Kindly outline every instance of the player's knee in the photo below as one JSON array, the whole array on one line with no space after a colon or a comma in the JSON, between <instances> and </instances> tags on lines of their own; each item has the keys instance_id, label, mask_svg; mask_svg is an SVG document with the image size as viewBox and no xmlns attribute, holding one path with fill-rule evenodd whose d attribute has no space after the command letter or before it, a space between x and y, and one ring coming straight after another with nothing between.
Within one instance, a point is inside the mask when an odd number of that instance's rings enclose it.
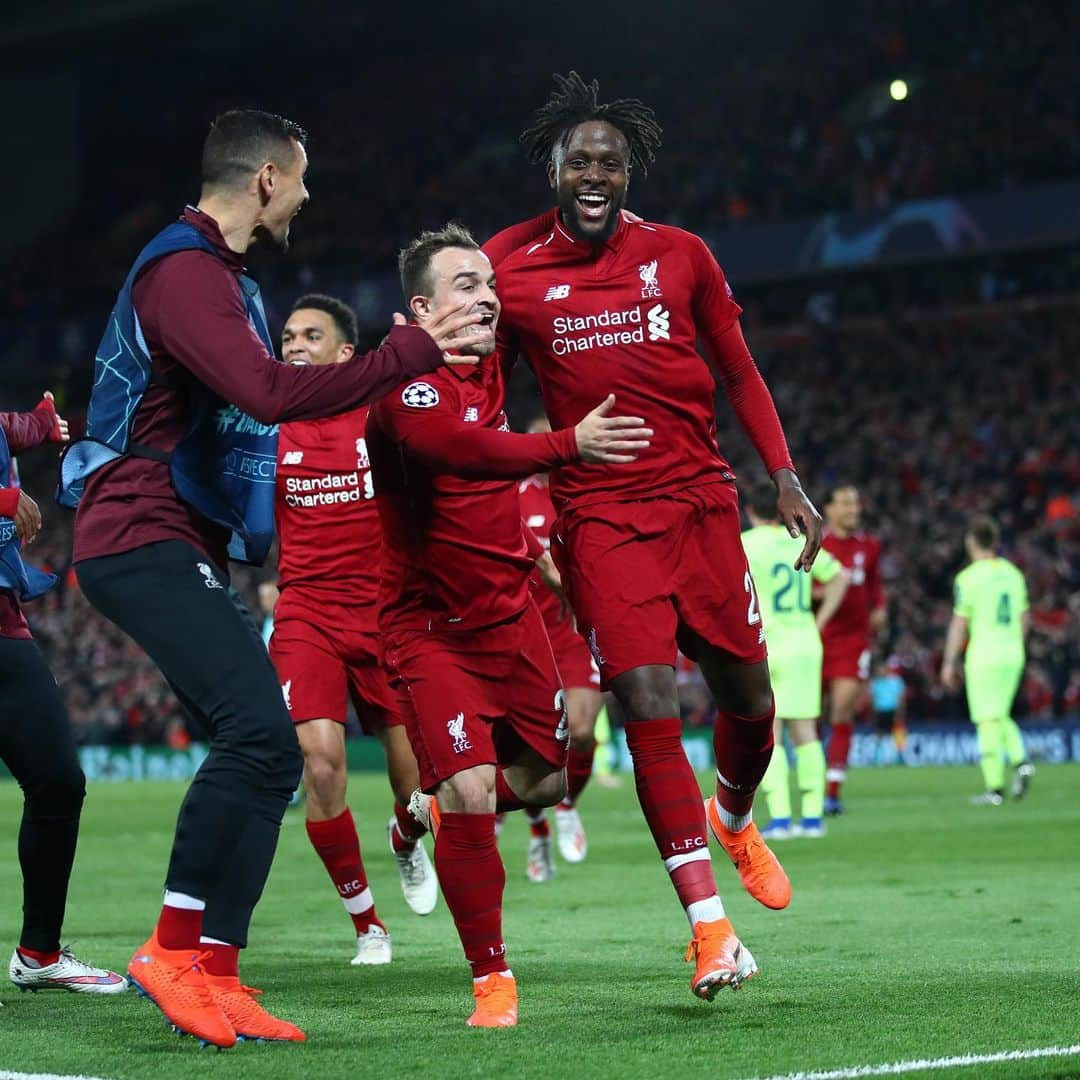
<instances>
[{"instance_id":1,"label":"player's knee","mask_svg":"<svg viewBox=\"0 0 1080 1080\"><path fill-rule=\"evenodd\" d=\"M471 814L483 814L491 812L495 801L494 769L488 769L469 769L455 775L439 786L438 797L440 808L453 812Z\"/></svg>"},{"instance_id":2,"label":"player's knee","mask_svg":"<svg viewBox=\"0 0 1080 1080\"><path fill-rule=\"evenodd\" d=\"M68 762L56 763L39 777L24 785L27 815L32 820L38 821L53 820L70 820L79 816L86 792L84 773L75 760Z\"/></svg>"},{"instance_id":3,"label":"player's knee","mask_svg":"<svg viewBox=\"0 0 1080 1080\"><path fill-rule=\"evenodd\" d=\"M570 747L577 752L583 754L590 754L595 752L597 741L591 725L575 730L571 723L569 742Z\"/></svg>"},{"instance_id":4,"label":"player's knee","mask_svg":"<svg viewBox=\"0 0 1080 1080\"><path fill-rule=\"evenodd\" d=\"M309 752L303 760L303 770L306 783L311 792L321 798L328 795L338 788L344 786L346 779L346 765L344 760L338 760L333 756L318 752L314 753Z\"/></svg>"}]
</instances>

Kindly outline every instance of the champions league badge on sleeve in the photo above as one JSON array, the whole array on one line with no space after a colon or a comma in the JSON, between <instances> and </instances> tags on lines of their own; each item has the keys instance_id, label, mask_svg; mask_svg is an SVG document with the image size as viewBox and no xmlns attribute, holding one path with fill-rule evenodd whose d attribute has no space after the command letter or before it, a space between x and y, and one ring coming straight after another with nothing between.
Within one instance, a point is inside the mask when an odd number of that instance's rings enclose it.
<instances>
[{"instance_id":1,"label":"champions league badge on sleeve","mask_svg":"<svg viewBox=\"0 0 1080 1080\"><path fill-rule=\"evenodd\" d=\"M441 398L436 388L425 382L415 382L408 385L402 392L402 400L405 405L412 408L431 408L437 406Z\"/></svg>"}]
</instances>

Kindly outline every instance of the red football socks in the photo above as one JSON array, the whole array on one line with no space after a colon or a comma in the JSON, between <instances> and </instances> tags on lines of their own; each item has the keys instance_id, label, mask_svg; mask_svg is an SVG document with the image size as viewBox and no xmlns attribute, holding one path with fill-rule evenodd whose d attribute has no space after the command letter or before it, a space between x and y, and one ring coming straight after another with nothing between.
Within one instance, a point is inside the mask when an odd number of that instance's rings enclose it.
<instances>
[{"instance_id":1,"label":"red football socks","mask_svg":"<svg viewBox=\"0 0 1080 1080\"><path fill-rule=\"evenodd\" d=\"M238 978L238 967L239 947L215 941L211 942L202 941L200 946L206 950L211 950L209 955L203 962L203 967L207 974L224 977L230 976Z\"/></svg>"},{"instance_id":2,"label":"red football socks","mask_svg":"<svg viewBox=\"0 0 1080 1080\"><path fill-rule=\"evenodd\" d=\"M416 843L428 830L410 814L407 808L396 802L394 802L395 827L390 832L392 848L397 853L412 851Z\"/></svg>"},{"instance_id":3,"label":"red football socks","mask_svg":"<svg viewBox=\"0 0 1080 1080\"><path fill-rule=\"evenodd\" d=\"M705 811L697 780L683 750L681 740L681 721L676 718L643 721L635 720L626 723L625 731L633 763L637 793L645 817L683 907L716 895L717 891L707 844Z\"/></svg>"},{"instance_id":4,"label":"red football socks","mask_svg":"<svg viewBox=\"0 0 1080 1080\"><path fill-rule=\"evenodd\" d=\"M306 821L308 837L324 864L359 934L365 933L374 922L382 925L375 913L374 901L368 885L360 851L359 841L351 811L347 807L338 817L323 821Z\"/></svg>"},{"instance_id":5,"label":"red football socks","mask_svg":"<svg viewBox=\"0 0 1080 1080\"><path fill-rule=\"evenodd\" d=\"M853 734L853 726L849 724L838 724L832 726L826 753L827 781L826 796L832 798L839 798L842 783L846 775L846 770Z\"/></svg>"},{"instance_id":6,"label":"red football socks","mask_svg":"<svg viewBox=\"0 0 1080 1080\"><path fill-rule=\"evenodd\" d=\"M743 717L730 712L718 711L714 727L713 743L718 776L717 799L719 806L735 819L749 818L755 793L769 765L774 745L773 729L775 710L774 704L765 715L754 717Z\"/></svg>"},{"instance_id":7,"label":"red football socks","mask_svg":"<svg viewBox=\"0 0 1080 1080\"><path fill-rule=\"evenodd\" d=\"M550 835L550 827L543 807L536 807L530 806L525 808L525 815L530 827L530 835L533 837L542 838Z\"/></svg>"},{"instance_id":8,"label":"red football socks","mask_svg":"<svg viewBox=\"0 0 1080 1080\"><path fill-rule=\"evenodd\" d=\"M37 950L24 947L20 945L17 950L20 956L25 962L32 961L32 965L40 968L49 966L58 962L60 955L60 950Z\"/></svg>"},{"instance_id":9,"label":"red football socks","mask_svg":"<svg viewBox=\"0 0 1080 1080\"><path fill-rule=\"evenodd\" d=\"M187 949L198 950L204 912L202 909L193 909L174 907L164 904L157 924L156 933L158 942L164 949Z\"/></svg>"},{"instance_id":10,"label":"red football socks","mask_svg":"<svg viewBox=\"0 0 1080 1080\"><path fill-rule=\"evenodd\" d=\"M508 970L502 933L501 912L506 873L495 842L495 814L444 813L435 840L435 864L444 898L453 918L474 978Z\"/></svg>"},{"instance_id":11,"label":"red football socks","mask_svg":"<svg viewBox=\"0 0 1080 1080\"><path fill-rule=\"evenodd\" d=\"M578 750L571 746L568 751L567 766L567 794L560 805L567 808L572 807L591 778L596 747L595 742L588 751Z\"/></svg>"}]
</instances>

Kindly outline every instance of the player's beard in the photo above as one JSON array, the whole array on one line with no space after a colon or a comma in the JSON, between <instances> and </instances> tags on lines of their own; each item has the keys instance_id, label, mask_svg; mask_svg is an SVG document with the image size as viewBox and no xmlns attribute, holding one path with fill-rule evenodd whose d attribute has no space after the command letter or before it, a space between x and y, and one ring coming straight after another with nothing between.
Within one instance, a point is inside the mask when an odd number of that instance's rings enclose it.
<instances>
[{"instance_id":1,"label":"player's beard","mask_svg":"<svg viewBox=\"0 0 1080 1080\"><path fill-rule=\"evenodd\" d=\"M603 245L615 232L619 223L621 211L626 202L627 192L625 186L617 198L613 195L608 208L608 214L602 229L598 231L587 231L582 227L575 191L568 191L559 197L559 208L562 219L572 234L582 241L595 246Z\"/></svg>"}]
</instances>

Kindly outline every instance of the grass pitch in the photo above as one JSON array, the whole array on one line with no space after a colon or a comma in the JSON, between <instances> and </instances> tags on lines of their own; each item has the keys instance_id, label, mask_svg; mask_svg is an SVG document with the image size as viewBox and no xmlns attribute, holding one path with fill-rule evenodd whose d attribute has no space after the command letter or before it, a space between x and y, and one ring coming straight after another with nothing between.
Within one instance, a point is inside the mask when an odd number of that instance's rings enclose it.
<instances>
[{"instance_id":1,"label":"grass pitch","mask_svg":"<svg viewBox=\"0 0 1080 1080\"><path fill-rule=\"evenodd\" d=\"M849 811L821 841L792 840L775 845L793 880L794 900L786 912L770 912L747 897L727 861L714 859L728 913L763 970L744 990L701 1003L689 993L690 966L681 962L688 931L637 806L631 780L617 792L590 786L580 805L591 843L588 860L538 887L524 875L527 828L520 815L510 816L500 844L508 869L504 930L521 997L521 1027L510 1031L472 1031L463 1026L471 1005L469 974L445 905L423 920L406 909L384 837L391 804L384 778L354 775L350 793L380 914L393 934L395 960L388 968L353 968L351 926L305 835L301 812L290 810L265 898L257 911L241 975L264 990L263 1004L305 1028L311 1041L302 1046L245 1044L220 1054L169 1034L155 1008L133 993L111 1000L64 994L20 994L3 979L0 991L0 1069L120 1078L465 1077L766 1077L790 1072L1080 1043L1080 933L1080 767L1041 767L1027 802L994 808L966 804L978 781L975 769L863 770L848 782ZM64 935L80 956L121 970L154 923L181 784L92 785L87 803ZM18 931L19 883L15 853L20 794L13 783L0 783L0 941L13 947ZM1080 1077L1080 1057L950 1069L946 1075L985 1077Z\"/></svg>"}]
</instances>

